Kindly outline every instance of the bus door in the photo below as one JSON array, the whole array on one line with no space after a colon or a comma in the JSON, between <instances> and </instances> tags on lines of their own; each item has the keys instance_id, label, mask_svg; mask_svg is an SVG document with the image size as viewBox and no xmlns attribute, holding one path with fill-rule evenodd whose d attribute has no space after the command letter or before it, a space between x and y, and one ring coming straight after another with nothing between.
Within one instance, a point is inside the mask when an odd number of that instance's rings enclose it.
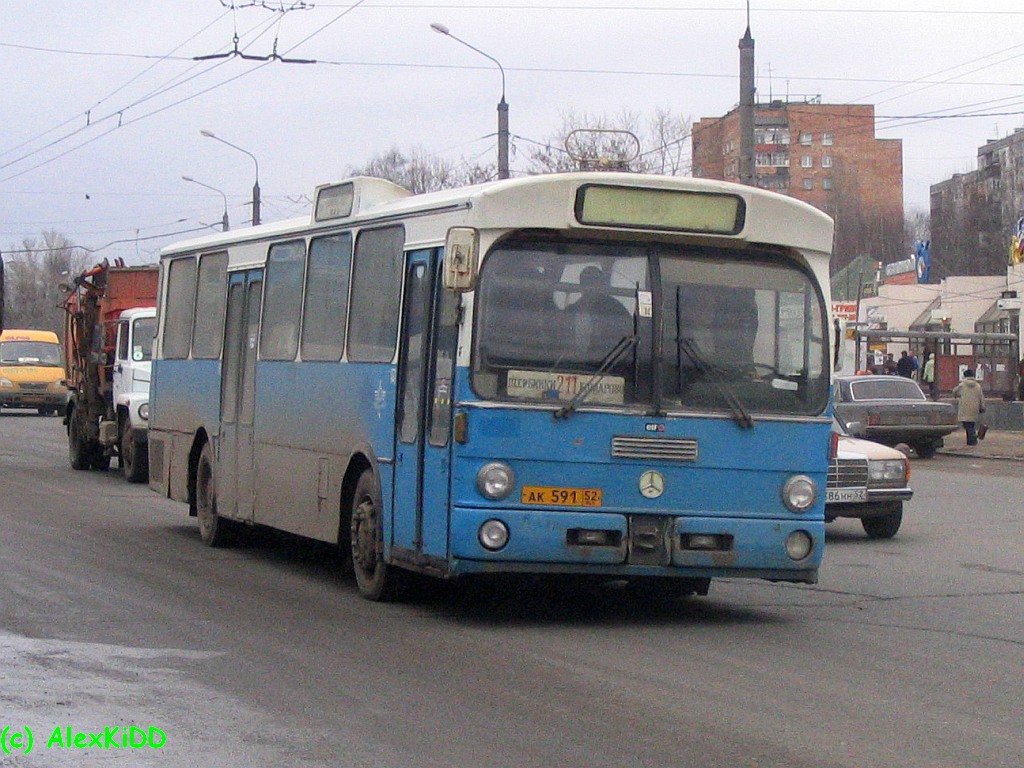
<instances>
[{"instance_id":1,"label":"bus door","mask_svg":"<svg viewBox=\"0 0 1024 768\"><path fill-rule=\"evenodd\" d=\"M392 545L429 557L447 559L450 458L449 441L459 296L443 289L438 278L439 250L412 252L407 266L398 379Z\"/></svg>"},{"instance_id":2,"label":"bus door","mask_svg":"<svg viewBox=\"0 0 1024 768\"><path fill-rule=\"evenodd\" d=\"M262 269L230 274L228 285L227 314L221 389L221 413L217 487L219 513L229 518L252 521L254 511L254 436L255 372L263 276Z\"/></svg>"}]
</instances>

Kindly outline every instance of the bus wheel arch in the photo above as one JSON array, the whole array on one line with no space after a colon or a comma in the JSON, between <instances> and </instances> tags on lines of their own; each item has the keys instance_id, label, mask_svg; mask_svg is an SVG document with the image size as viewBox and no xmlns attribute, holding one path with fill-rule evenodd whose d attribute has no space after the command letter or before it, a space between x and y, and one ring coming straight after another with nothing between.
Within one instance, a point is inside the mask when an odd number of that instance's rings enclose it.
<instances>
[{"instance_id":1,"label":"bus wheel arch","mask_svg":"<svg viewBox=\"0 0 1024 768\"><path fill-rule=\"evenodd\" d=\"M384 602L393 600L398 596L401 574L385 560L383 542L384 512L378 476L371 464L364 457L359 461L353 461L346 475L346 487L342 498L346 500L349 548L357 585L362 596L368 600ZM339 534L339 540L346 535L343 529ZM347 482L354 476L354 485Z\"/></svg>"},{"instance_id":2,"label":"bus wheel arch","mask_svg":"<svg viewBox=\"0 0 1024 768\"><path fill-rule=\"evenodd\" d=\"M206 430L200 429L195 436L188 458L187 492L189 507L189 516L193 517L197 516L196 482L200 457L204 447L210 442Z\"/></svg>"}]
</instances>

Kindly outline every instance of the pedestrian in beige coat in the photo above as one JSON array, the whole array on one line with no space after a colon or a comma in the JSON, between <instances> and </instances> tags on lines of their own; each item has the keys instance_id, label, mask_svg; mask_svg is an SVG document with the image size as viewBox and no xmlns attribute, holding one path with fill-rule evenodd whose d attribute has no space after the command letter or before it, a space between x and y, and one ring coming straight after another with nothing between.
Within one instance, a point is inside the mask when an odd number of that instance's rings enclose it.
<instances>
[{"instance_id":1,"label":"pedestrian in beige coat","mask_svg":"<svg viewBox=\"0 0 1024 768\"><path fill-rule=\"evenodd\" d=\"M966 369L963 374L963 379L954 389L952 393L954 398L958 400L958 409L957 418L963 425L966 433L967 445L977 445L978 441L977 424L979 417L985 410L985 403L982 385L976 381L974 370Z\"/></svg>"}]
</instances>

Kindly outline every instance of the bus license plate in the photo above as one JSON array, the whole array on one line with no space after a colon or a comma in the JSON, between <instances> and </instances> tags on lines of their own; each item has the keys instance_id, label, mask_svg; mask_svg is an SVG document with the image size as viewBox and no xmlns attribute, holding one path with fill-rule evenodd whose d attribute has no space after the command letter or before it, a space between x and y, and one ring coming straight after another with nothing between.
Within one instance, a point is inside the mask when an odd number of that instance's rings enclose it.
<instances>
[{"instance_id":1,"label":"bus license plate","mask_svg":"<svg viewBox=\"0 0 1024 768\"><path fill-rule=\"evenodd\" d=\"M862 502L867 500L866 488L855 488L853 489L832 489L827 491L827 496L826 501L829 503L839 503Z\"/></svg>"},{"instance_id":2,"label":"bus license plate","mask_svg":"<svg viewBox=\"0 0 1024 768\"><path fill-rule=\"evenodd\" d=\"M602 506L603 500L603 493L602 489L586 488L523 486L521 493L521 503L555 506L598 507Z\"/></svg>"}]
</instances>

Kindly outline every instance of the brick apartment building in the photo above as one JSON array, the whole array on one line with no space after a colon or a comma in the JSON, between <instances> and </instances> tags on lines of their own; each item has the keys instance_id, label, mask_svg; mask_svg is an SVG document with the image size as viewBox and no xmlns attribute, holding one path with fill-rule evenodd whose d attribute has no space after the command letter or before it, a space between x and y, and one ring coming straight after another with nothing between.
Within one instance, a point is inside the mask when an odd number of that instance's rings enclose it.
<instances>
[{"instance_id":1,"label":"brick apartment building","mask_svg":"<svg viewBox=\"0 0 1024 768\"><path fill-rule=\"evenodd\" d=\"M1024 215L1024 129L1017 129L1014 133L997 140L991 140L978 149L976 170L957 175L930 187L930 209L933 269L939 278L952 274L969 275L999 274L1005 270L1011 237L1015 230L1018 219Z\"/></svg>"},{"instance_id":2,"label":"brick apartment building","mask_svg":"<svg viewBox=\"0 0 1024 768\"><path fill-rule=\"evenodd\" d=\"M694 124L692 134L692 164L694 176L752 184L798 198L831 215L836 221L836 239L833 269L841 268L860 254L885 263L905 258L902 140L876 139L874 105L822 104L819 99L757 103L753 81L753 41L748 30L741 42L741 103L723 117L702 118ZM743 130L744 104L751 105L753 138L753 173L745 179Z\"/></svg>"}]
</instances>

